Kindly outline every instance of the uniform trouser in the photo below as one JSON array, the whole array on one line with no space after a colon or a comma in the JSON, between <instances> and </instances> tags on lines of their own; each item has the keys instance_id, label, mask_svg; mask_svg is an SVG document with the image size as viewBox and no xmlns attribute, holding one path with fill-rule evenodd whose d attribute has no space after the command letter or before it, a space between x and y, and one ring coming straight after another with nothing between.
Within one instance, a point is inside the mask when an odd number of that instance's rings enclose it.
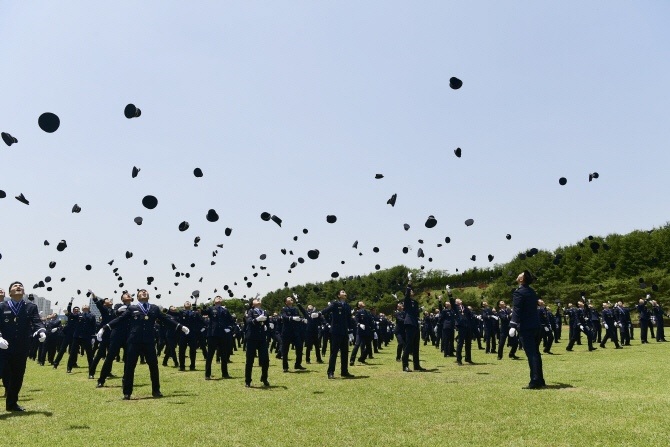
<instances>
[{"instance_id":1,"label":"uniform trouser","mask_svg":"<svg viewBox=\"0 0 670 447\"><path fill-rule=\"evenodd\" d=\"M71 346L73 342L73 338L71 337L65 336L67 337L64 337L59 347L54 361L54 365L58 365L62 359L63 356L66 350Z\"/></svg>"},{"instance_id":2,"label":"uniform trouser","mask_svg":"<svg viewBox=\"0 0 670 447\"><path fill-rule=\"evenodd\" d=\"M307 334L305 342L306 348L306 353L305 357L307 362L310 362L310 355L313 347L315 352L317 362L321 362L322 360L320 351L319 346L318 333L315 332L311 334Z\"/></svg>"},{"instance_id":3,"label":"uniform trouser","mask_svg":"<svg viewBox=\"0 0 670 447\"><path fill-rule=\"evenodd\" d=\"M472 333L468 327L458 327L457 359L458 363L462 361L463 346L465 348L465 358L466 362L472 361L471 356Z\"/></svg>"},{"instance_id":4,"label":"uniform trouser","mask_svg":"<svg viewBox=\"0 0 670 447\"><path fill-rule=\"evenodd\" d=\"M39 364L43 365L45 361L48 349L48 347L45 339L45 342L39 344L38 351L38 355L37 360ZM48 340L49 336L47 336Z\"/></svg>"},{"instance_id":5,"label":"uniform trouser","mask_svg":"<svg viewBox=\"0 0 670 447\"><path fill-rule=\"evenodd\" d=\"M245 375L245 383L249 384L252 380L252 370L255 357L257 354L261 368L261 381L264 382L268 380L269 357L268 348L268 343L267 338L259 340L246 339L246 352Z\"/></svg>"},{"instance_id":6,"label":"uniform trouser","mask_svg":"<svg viewBox=\"0 0 670 447\"><path fill-rule=\"evenodd\" d=\"M166 337L166 342L165 351L162 364L167 367L168 360L171 358L173 361L175 366L178 366L178 362L176 352L176 347L177 343L175 337Z\"/></svg>"},{"instance_id":7,"label":"uniform trouser","mask_svg":"<svg viewBox=\"0 0 670 447\"><path fill-rule=\"evenodd\" d=\"M662 321L657 321L660 319L657 319L656 328L656 340L660 342L661 341L665 340L664 333L664 324L661 316L660 320Z\"/></svg>"},{"instance_id":8,"label":"uniform trouser","mask_svg":"<svg viewBox=\"0 0 670 447\"><path fill-rule=\"evenodd\" d=\"M621 343L623 345L630 345L630 333L628 327L625 325L621 325L619 329L620 333Z\"/></svg>"},{"instance_id":9,"label":"uniform trouser","mask_svg":"<svg viewBox=\"0 0 670 447\"><path fill-rule=\"evenodd\" d=\"M554 341L553 332L552 332L550 327L549 326L545 326L541 328L542 334L541 333L543 344L543 350L548 353L551 349L551 347Z\"/></svg>"},{"instance_id":10,"label":"uniform trouser","mask_svg":"<svg viewBox=\"0 0 670 447\"><path fill-rule=\"evenodd\" d=\"M328 369L327 371L329 375L335 373L335 366L337 361L338 353L340 354L341 370L341 374L344 375L348 374L348 346L349 342L348 335L340 335L330 334L330 355Z\"/></svg>"},{"instance_id":11,"label":"uniform trouser","mask_svg":"<svg viewBox=\"0 0 670 447\"><path fill-rule=\"evenodd\" d=\"M600 323L600 321L591 321L591 325L593 341L596 342L600 343L602 338L602 327Z\"/></svg>"},{"instance_id":12,"label":"uniform trouser","mask_svg":"<svg viewBox=\"0 0 670 447\"><path fill-rule=\"evenodd\" d=\"M302 338L298 335L288 335L286 336L282 336L281 345L282 361L283 365L283 369L288 369L288 352L290 348L291 342L294 345L296 353L295 367L302 366L303 344Z\"/></svg>"},{"instance_id":13,"label":"uniform trouser","mask_svg":"<svg viewBox=\"0 0 670 447\"><path fill-rule=\"evenodd\" d=\"M496 332L491 328L485 326L484 331L484 335L486 347L486 353L496 353L496 335L495 337Z\"/></svg>"},{"instance_id":14,"label":"uniform trouser","mask_svg":"<svg viewBox=\"0 0 670 447\"><path fill-rule=\"evenodd\" d=\"M612 323L605 331L605 336L602 340L600 344L600 346L605 347L606 342L611 338L617 348L619 348L618 336L617 335L616 329Z\"/></svg>"},{"instance_id":15,"label":"uniform trouser","mask_svg":"<svg viewBox=\"0 0 670 447\"><path fill-rule=\"evenodd\" d=\"M647 331L649 326L650 326L648 321L644 320L640 320L640 337L641 343L644 343L648 342L647 335Z\"/></svg>"},{"instance_id":16,"label":"uniform trouser","mask_svg":"<svg viewBox=\"0 0 670 447\"><path fill-rule=\"evenodd\" d=\"M72 348L70 349L70 353L67 365L67 370L72 369L77 362L78 354L79 356L79 347L83 347L87 358L87 365L89 369L89 375L93 375L94 373L91 368L93 365L93 352L91 342L89 338L75 338L73 341Z\"/></svg>"},{"instance_id":17,"label":"uniform trouser","mask_svg":"<svg viewBox=\"0 0 670 447\"><path fill-rule=\"evenodd\" d=\"M574 328L576 329L573 338L571 338L566 350L571 350L575 344L578 340L582 330L585 334L587 339L589 350L593 350L593 339L586 325L583 330L578 327Z\"/></svg>"},{"instance_id":18,"label":"uniform trouser","mask_svg":"<svg viewBox=\"0 0 670 447\"><path fill-rule=\"evenodd\" d=\"M197 339L198 346L202 351L204 359L208 357L207 344L207 337L201 332L202 333L198 334Z\"/></svg>"},{"instance_id":19,"label":"uniform trouser","mask_svg":"<svg viewBox=\"0 0 670 447\"><path fill-rule=\"evenodd\" d=\"M17 405L19 392L21 390L28 357L28 350L14 351L10 348L2 353L2 359L0 359L0 363L4 365L2 369L2 380L5 388L6 402L7 410Z\"/></svg>"},{"instance_id":20,"label":"uniform trouser","mask_svg":"<svg viewBox=\"0 0 670 447\"><path fill-rule=\"evenodd\" d=\"M327 347L330 339L330 333L328 333L324 332L322 335L321 340L322 338L322 346L321 355L324 356L325 356Z\"/></svg>"},{"instance_id":21,"label":"uniform trouser","mask_svg":"<svg viewBox=\"0 0 670 447\"><path fill-rule=\"evenodd\" d=\"M498 359L502 359L503 355L503 353L506 341L509 337L509 329L507 328L501 328L499 334L499 344L497 352L497 357Z\"/></svg>"},{"instance_id":22,"label":"uniform trouser","mask_svg":"<svg viewBox=\"0 0 670 447\"><path fill-rule=\"evenodd\" d=\"M405 324L405 335L406 339L402 359L402 365L404 369L409 366L409 355L411 354L413 358L413 363L414 369L420 369L419 348L420 344L419 333L419 327Z\"/></svg>"},{"instance_id":23,"label":"uniform trouser","mask_svg":"<svg viewBox=\"0 0 670 447\"><path fill-rule=\"evenodd\" d=\"M454 330L453 326L448 328L443 328L442 333L442 345L445 357L454 355Z\"/></svg>"},{"instance_id":24,"label":"uniform trouser","mask_svg":"<svg viewBox=\"0 0 670 447\"><path fill-rule=\"evenodd\" d=\"M535 330L523 330L519 331L519 337L521 338L528 361L530 372L530 381L529 385L534 386L545 386L545 381L543 375L541 355L539 349L539 344L542 336L540 332L544 329L537 329Z\"/></svg>"},{"instance_id":25,"label":"uniform trouser","mask_svg":"<svg viewBox=\"0 0 670 447\"><path fill-rule=\"evenodd\" d=\"M405 336L403 333L399 332L396 334L397 346L396 360L400 360L405 346Z\"/></svg>"},{"instance_id":26,"label":"uniform trouser","mask_svg":"<svg viewBox=\"0 0 670 447\"><path fill-rule=\"evenodd\" d=\"M139 356L143 355L149 368L152 387L152 394L160 393L159 372L155 344L151 342L149 343L128 343L127 348L126 358L124 366L123 391L123 395L131 395L133 390L135 368L136 368Z\"/></svg>"},{"instance_id":27,"label":"uniform trouser","mask_svg":"<svg viewBox=\"0 0 670 447\"><path fill-rule=\"evenodd\" d=\"M52 336L47 338L45 342L47 354L47 359L49 363L53 364L59 345L60 340L58 336Z\"/></svg>"},{"instance_id":28,"label":"uniform trouser","mask_svg":"<svg viewBox=\"0 0 670 447\"><path fill-rule=\"evenodd\" d=\"M91 371L91 375L94 375L97 368L97 366L102 358L107 358L110 344L110 336L105 335L102 340L99 344L98 349L93 360L93 363L90 369Z\"/></svg>"},{"instance_id":29,"label":"uniform trouser","mask_svg":"<svg viewBox=\"0 0 670 447\"><path fill-rule=\"evenodd\" d=\"M354 347L351 353L350 359L350 363L353 363L355 361L359 348L361 349L361 353L360 360L365 361L371 351L369 347L370 342L372 337L357 334Z\"/></svg>"},{"instance_id":30,"label":"uniform trouser","mask_svg":"<svg viewBox=\"0 0 670 447\"><path fill-rule=\"evenodd\" d=\"M205 376L210 377L211 375L212 363L218 349L221 358L220 364L222 377L228 376L228 360L232 346L233 341L232 338L214 336L212 337L207 337L208 343L208 347L206 361Z\"/></svg>"},{"instance_id":31,"label":"uniform trouser","mask_svg":"<svg viewBox=\"0 0 670 447\"><path fill-rule=\"evenodd\" d=\"M122 333L116 334L111 334L110 339L108 351L102 366L98 382L104 384L107 377L111 374L112 368L113 363L115 359L119 354L121 347L126 346L125 339L126 334Z\"/></svg>"},{"instance_id":32,"label":"uniform trouser","mask_svg":"<svg viewBox=\"0 0 670 447\"><path fill-rule=\"evenodd\" d=\"M562 325L560 321L556 321L553 326L554 330L554 340L555 342L559 342L561 337Z\"/></svg>"},{"instance_id":33,"label":"uniform trouser","mask_svg":"<svg viewBox=\"0 0 670 447\"><path fill-rule=\"evenodd\" d=\"M189 336L183 335L179 341L179 362L180 368L185 368L186 352L186 348L188 345L189 351L190 367L195 369L195 365L198 343L198 339L194 336Z\"/></svg>"}]
</instances>

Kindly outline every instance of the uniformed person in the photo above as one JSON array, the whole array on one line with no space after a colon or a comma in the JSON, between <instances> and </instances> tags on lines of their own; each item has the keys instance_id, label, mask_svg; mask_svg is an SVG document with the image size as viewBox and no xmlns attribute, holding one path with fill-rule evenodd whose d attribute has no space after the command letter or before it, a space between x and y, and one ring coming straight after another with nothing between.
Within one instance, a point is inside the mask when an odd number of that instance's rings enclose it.
<instances>
[{"instance_id":1,"label":"uniformed person","mask_svg":"<svg viewBox=\"0 0 670 447\"><path fill-rule=\"evenodd\" d=\"M394 313L395 321L394 334L396 338L397 344L396 361L401 362L402 358L402 354L404 350L405 344L405 331L404 324L405 314L402 302L398 302L396 312Z\"/></svg>"},{"instance_id":2,"label":"uniformed person","mask_svg":"<svg viewBox=\"0 0 670 447\"><path fill-rule=\"evenodd\" d=\"M602 305L603 309L602 314L603 321L603 325L605 329L606 334L604 338L602 338L600 345L601 348L605 348L606 343L610 338L614 343L616 349L622 349L618 342L618 338L616 328L616 321L614 313L611 309L609 303L603 303Z\"/></svg>"},{"instance_id":3,"label":"uniformed person","mask_svg":"<svg viewBox=\"0 0 670 447\"><path fill-rule=\"evenodd\" d=\"M129 400L133 390L135 370L139 356L143 354L149 368L152 385L152 397L162 397L160 390L158 362L156 355L154 323L157 319L162 323L188 334L190 330L165 314L161 312L158 306L148 303L149 295L145 289L140 289L137 294L138 304L129 306L123 314L101 328L98 334L98 341L102 338L105 331L110 330L122 324L126 321L130 321L130 328L127 342L128 350L124 367L123 388L123 400Z\"/></svg>"},{"instance_id":4,"label":"uniformed person","mask_svg":"<svg viewBox=\"0 0 670 447\"><path fill-rule=\"evenodd\" d=\"M472 332L472 324L473 317L469 307L464 306L461 299L459 298L454 299L450 287L447 285L447 291L452 309L454 309L456 327L458 331L458 340L456 352L456 362L459 366L463 364L463 350L465 347L465 363L473 363L471 356Z\"/></svg>"},{"instance_id":5,"label":"uniformed person","mask_svg":"<svg viewBox=\"0 0 670 447\"><path fill-rule=\"evenodd\" d=\"M269 358L268 346L269 334L267 323L268 318L266 313L261 307L261 301L255 298L252 303L252 308L247 311L245 321L246 354L245 373L245 386L250 388L252 380L252 371L254 360L257 354L261 368L261 381L265 387L271 386L268 380Z\"/></svg>"},{"instance_id":6,"label":"uniformed person","mask_svg":"<svg viewBox=\"0 0 670 447\"><path fill-rule=\"evenodd\" d=\"M411 286L411 272L408 275L408 284L406 288L403 304L405 315L404 325L405 327L405 345L402 358L402 366L404 372L412 372L409 368L409 356L412 355L413 363L413 367L415 371L426 371L420 365L420 358L419 313L420 311L418 301L414 299L414 292Z\"/></svg>"},{"instance_id":7,"label":"uniformed person","mask_svg":"<svg viewBox=\"0 0 670 447\"><path fill-rule=\"evenodd\" d=\"M111 300L107 298L103 299L100 299L90 290L93 301L101 316L100 326L105 325L115 317L115 313L113 308L113 304ZM98 349L93 360L93 363L90 369L90 375L95 375L95 372L99 363L102 358L106 358L108 354L110 342L110 334L107 332L98 346Z\"/></svg>"},{"instance_id":8,"label":"uniformed person","mask_svg":"<svg viewBox=\"0 0 670 447\"><path fill-rule=\"evenodd\" d=\"M180 371L185 371L186 367L186 349L189 348L189 358L190 362L189 369L193 372L196 368L196 359L198 344L199 346L198 333L199 329L204 326L204 322L202 316L194 311L190 301L185 301L183 308L179 313L177 320L181 325L194 330L187 334L181 332L178 345L179 347L179 366Z\"/></svg>"},{"instance_id":9,"label":"uniformed person","mask_svg":"<svg viewBox=\"0 0 670 447\"><path fill-rule=\"evenodd\" d=\"M82 305L83 312L73 312L73 317L75 320L75 327L73 335L73 340L67 365L67 373L71 373L74 366L76 364L79 353L80 347L84 350L87 360L87 366L89 370L89 378L94 379L93 360L93 351L91 342L95 333L96 319L90 312L90 306Z\"/></svg>"},{"instance_id":10,"label":"uniformed person","mask_svg":"<svg viewBox=\"0 0 670 447\"><path fill-rule=\"evenodd\" d=\"M441 294L438 298L438 305L440 313L439 318L442 329L440 336L442 337L442 350L444 354L444 357L454 357L455 321L455 315L450 302L443 303Z\"/></svg>"},{"instance_id":11,"label":"uniformed person","mask_svg":"<svg viewBox=\"0 0 670 447\"><path fill-rule=\"evenodd\" d=\"M296 358L295 360L294 369L299 370L306 370L302 365L303 346L302 331L303 318L307 318L307 313L300 303L296 303L298 308L294 307L294 299L288 296L285 301L286 305L282 308L281 317L282 322L281 343L281 351L283 367L284 372L288 372L289 368L288 358L288 354L291 344L294 344ZM302 313L303 317L299 314Z\"/></svg>"},{"instance_id":12,"label":"uniformed person","mask_svg":"<svg viewBox=\"0 0 670 447\"><path fill-rule=\"evenodd\" d=\"M23 407L18 404L18 398L23 382L30 344L33 337L39 337L39 342L44 342L46 338L46 332L45 327L39 315L37 306L33 303L23 300L24 294L24 287L21 282L15 281L9 287L10 300L0 302L0 350L2 358L0 360L2 379L5 390L6 404L6 411L25 411Z\"/></svg>"},{"instance_id":13,"label":"uniformed person","mask_svg":"<svg viewBox=\"0 0 670 447\"><path fill-rule=\"evenodd\" d=\"M223 298L217 295L214 299L214 306L203 308L202 313L207 316L209 321L206 333L208 344L205 373L205 380L211 380L212 361L217 352L220 354L221 377L225 379L231 378L228 372L228 362L233 349L233 335L232 333L235 322L230 312L223 304Z\"/></svg>"},{"instance_id":14,"label":"uniformed person","mask_svg":"<svg viewBox=\"0 0 670 447\"><path fill-rule=\"evenodd\" d=\"M330 354L329 363L327 371L328 379L334 379L335 366L337 361L338 353L341 357L341 376L345 378L354 377L348 371L348 345L353 336L351 332L351 308L347 302L347 295L344 290L340 290L337 301L331 302L321 313L326 320L330 325Z\"/></svg>"},{"instance_id":15,"label":"uniformed person","mask_svg":"<svg viewBox=\"0 0 670 447\"><path fill-rule=\"evenodd\" d=\"M368 356L371 356L370 347L372 339L372 325L374 324L371 313L365 309L365 304L362 300L357 303L357 310L354 315L355 323L355 344L350 356L350 366L353 366L359 347L361 350L361 354L357 361L365 363Z\"/></svg>"},{"instance_id":16,"label":"uniformed person","mask_svg":"<svg viewBox=\"0 0 670 447\"><path fill-rule=\"evenodd\" d=\"M105 382L108 377L112 376L112 368L114 360L119 355L122 347L127 353L127 340L131 324L130 320L126 320L112 329L109 335L109 346L107 354L103 363L97 383L98 388L103 387ZM121 302L113 306L114 316L118 317L124 314L133 301L132 297L127 291L123 291L121 298ZM106 336L107 332L106 330L102 338ZM102 328L109 323L108 321Z\"/></svg>"}]
</instances>

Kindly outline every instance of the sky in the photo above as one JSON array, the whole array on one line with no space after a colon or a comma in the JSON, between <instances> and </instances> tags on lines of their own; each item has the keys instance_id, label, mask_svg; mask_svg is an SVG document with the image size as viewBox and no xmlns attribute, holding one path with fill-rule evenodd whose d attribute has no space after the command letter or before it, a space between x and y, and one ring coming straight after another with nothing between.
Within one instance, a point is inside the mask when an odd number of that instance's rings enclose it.
<instances>
[{"instance_id":1,"label":"sky","mask_svg":"<svg viewBox=\"0 0 670 447\"><path fill-rule=\"evenodd\" d=\"M329 280L333 271L344 277L396 266L454 271L506 262L531 247L551 250L585 238L666 225L670 130L667 107L670 102L670 3L662 1L464 2L341 1L337 2L225 2L119 1L108 4L93 2L0 2L0 54L2 58L0 128L20 141L10 147L0 142L0 188L8 196L0 201L0 288L21 279L29 291L54 301L84 303L87 288L118 301L119 291L147 287L147 276L156 278L148 291L163 305L183 303L195 289L210 298L228 285L236 297L261 295L282 287ZM60 117L59 130L49 134L38 127L38 117L48 111ZM122 112L129 102L142 109L140 118L127 119ZM156 195L159 205L151 211L141 205L144 195ZM259 217L264 211L282 218L282 227ZM52 291L31 286L50 275ZM451 76L464 81L459 90L448 87ZM216 223L204 218L211 208L221 217ZM430 214L438 220L434 229L423 225ZM21 193L31 202L28 206L13 198ZM320 250L316 261L306 257L311 249ZM68 242L64 252L55 250L60 239ZM191 225L183 233L177 228L183 220ZM130 176L134 165L141 169L136 179ZM334 225L326 222L328 214L338 217ZM395 207L386 202L397 193ZM589 183L592 171L601 176Z\"/></svg>"}]
</instances>

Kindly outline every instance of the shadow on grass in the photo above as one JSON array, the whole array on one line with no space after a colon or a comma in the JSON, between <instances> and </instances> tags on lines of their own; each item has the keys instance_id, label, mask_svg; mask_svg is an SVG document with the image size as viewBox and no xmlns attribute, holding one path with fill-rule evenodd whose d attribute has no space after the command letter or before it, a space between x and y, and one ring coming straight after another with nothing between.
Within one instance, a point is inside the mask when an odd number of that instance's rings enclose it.
<instances>
[{"instance_id":1,"label":"shadow on grass","mask_svg":"<svg viewBox=\"0 0 670 447\"><path fill-rule=\"evenodd\" d=\"M341 377L341 380L353 380L366 379L370 378L370 376L364 375L355 375L351 377Z\"/></svg>"},{"instance_id":2,"label":"shadow on grass","mask_svg":"<svg viewBox=\"0 0 670 447\"><path fill-rule=\"evenodd\" d=\"M565 389L574 388L574 386L570 384L562 383L557 383L555 384L551 384L546 386L545 389Z\"/></svg>"},{"instance_id":3,"label":"shadow on grass","mask_svg":"<svg viewBox=\"0 0 670 447\"><path fill-rule=\"evenodd\" d=\"M33 415L43 415L47 417L52 417L54 412L46 411L33 411L27 410L29 411L17 412L10 412L0 415L0 420L5 420L14 417L21 417Z\"/></svg>"},{"instance_id":4,"label":"shadow on grass","mask_svg":"<svg viewBox=\"0 0 670 447\"><path fill-rule=\"evenodd\" d=\"M83 425L70 424L66 429L69 430L75 430L88 429L92 428L90 426L85 424Z\"/></svg>"}]
</instances>

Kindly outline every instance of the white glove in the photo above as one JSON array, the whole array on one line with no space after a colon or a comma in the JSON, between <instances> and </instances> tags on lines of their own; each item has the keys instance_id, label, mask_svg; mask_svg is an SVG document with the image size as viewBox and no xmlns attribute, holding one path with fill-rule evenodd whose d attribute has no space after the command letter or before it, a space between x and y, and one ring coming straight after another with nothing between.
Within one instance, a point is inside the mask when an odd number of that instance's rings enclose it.
<instances>
[{"instance_id":1,"label":"white glove","mask_svg":"<svg viewBox=\"0 0 670 447\"><path fill-rule=\"evenodd\" d=\"M57 332L58 328L56 327L57 328L52 328L51 331L51 333L53 333Z\"/></svg>"},{"instance_id":2,"label":"white glove","mask_svg":"<svg viewBox=\"0 0 670 447\"><path fill-rule=\"evenodd\" d=\"M499 317L495 315L492 315L492 318L496 320L499 320Z\"/></svg>"},{"instance_id":3,"label":"white glove","mask_svg":"<svg viewBox=\"0 0 670 447\"><path fill-rule=\"evenodd\" d=\"M412 272L408 272L408 280L411 281L412 279Z\"/></svg>"},{"instance_id":4,"label":"white glove","mask_svg":"<svg viewBox=\"0 0 670 447\"><path fill-rule=\"evenodd\" d=\"M274 323L269 323L269 325L270 329L274 329Z\"/></svg>"},{"instance_id":5,"label":"white glove","mask_svg":"<svg viewBox=\"0 0 670 447\"><path fill-rule=\"evenodd\" d=\"M101 342L103 337L104 332L104 328L102 328L97 332L96 337L99 342Z\"/></svg>"},{"instance_id":6,"label":"white glove","mask_svg":"<svg viewBox=\"0 0 670 447\"><path fill-rule=\"evenodd\" d=\"M514 338L517 336L517 330L514 328L510 328L508 333L509 337Z\"/></svg>"},{"instance_id":7,"label":"white glove","mask_svg":"<svg viewBox=\"0 0 670 447\"><path fill-rule=\"evenodd\" d=\"M255 321L256 321L260 323L265 322L267 320L267 316L263 315L261 315L257 317L256 316Z\"/></svg>"},{"instance_id":8,"label":"white glove","mask_svg":"<svg viewBox=\"0 0 670 447\"><path fill-rule=\"evenodd\" d=\"M294 321L299 321L302 319L298 316L293 316L292 319Z\"/></svg>"},{"instance_id":9,"label":"white glove","mask_svg":"<svg viewBox=\"0 0 670 447\"><path fill-rule=\"evenodd\" d=\"M186 326L182 326L181 329L184 334L187 335L190 333L190 329L187 327Z\"/></svg>"},{"instance_id":10,"label":"white glove","mask_svg":"<svg viewBox=\"0 0 670 447\"><path fill-rule=\"evenodd\" d=\"M609 329L608 323L607 325L605 322L604 327L606 330Z\"/></svg>"},{"instance_id":11,"label":"white glove","mask_svg":"<svg viewBox=\"0 0 670 447\"><path fill-rule=\"evenodd\" d=\"M350 343L354 341L354 337L353 334L349 334L349 341Z\"/></svg>"},{"instance_id":12,"label":"white glove","mask_svg":"<svg viewBox=\"0 0 670 447\"><path fill-rule=\"evenodd\" d=\"M225 333L229 333L232 331L228 328L225 328L224 331Z\"/></svg>"},{"instance_id":13,"label":"white glove","mask_svg":"<svg viewBox=\"0 0 670 447\"><path fill-rule=\"evenodd\" d=\"M583 331L584 331L584 326L583 325L579 325L580 330Z\"/></svg>"},{"instance_id":14,"label":"white glove","mask_svg":"<svg viewBox=\"0 0 670 447\"><path fill-rule=\"evenodd\" d=\"M651 297L651 295L649 294L648 295L647 293L646 298L648 301Z\"/></svg>"},{"instance_id":15,"label":"white glove","mask_svg":"<svg viewBox=\"0 0 670 447\"><path fill-rule=\"evenodd\" d=\"M123 313L127 310L127 306L125 305L120 306L117 310L117 313Z\"/></svg>"},{"instance_id":16,"label":"white glove","mask_svg":"<svg viewBox=\"0 0 670 447\"><path fill-rule=\"evenodd\" d=\"M205 332L206 328L203 328L199 331L201 332Z\"/></svg>"},{"instance_id":17,"label":"white glove","mask_svg":"<svg viewBox=\"0 0 670 447\"><path fill-rule=\"evenodd\" d=\"M550 328L545 326L544 328L545 332L550 332Z\"/></svg>"},{"instance_id":18,"label":"white glove","mask_svg":"<svg viewBox=\"0 0 670 447\"><path fill-rule=\"evenodd\" d=\"M361 330L365 330L365 325L363 324L359 324L359 327Z\"/></svg>"},{"instance_id":19,"label":"white glove","mask_svg":"<svg viewBox=\"0 0 670 447\"><path fill-rule=\"evenodd\" d=\"M373 337L376 341L378 339L378 335L375 331L375 333L373 333Z\"/></svg>"},{"instance_id":20,"label":"white glove","mask_svg":"<svg viewBox=\"0 0 670 447\"><path fill-rule=\"evenodd\" d=\"M308 320L306 319L302 319L302 322L305 324L309 323L308 322Z\"/></svg>"},{"instance_id":21,"label":"white glove","mask_svg":"<svg viewBox=\"0 0 670 447\"><path fill-rule=\"evenodd\" d=\"M8 341L1 337L0 338L0 349L6 350L6 348L7 350L9 345Z\"/></svg>"},{"instance_id":22,"label":"white glove","mask_svg":"<svg viewBox=\"0 0 670 447\"><path fill-rule=\"evenodd\" d=\"M319 313L318 312L314 312L311 314L311 318L315 319L319 317Z\"/></svg>"},{"instance_id":23,"label":"white glove","mask_svg":"<svg viewBox=\"0 0 670 447\"><path fill-rule=\"evenodd\" d=\"M42 343L46 340L46 332L44 331L40 331L39 334L39 342Z\"/></svg>"},{"instance_id":24,"label":"white glove","mask_svg":"<svg viewBox=\"0 0 670 447\"><path fill-rule=\"evenodd\" d=\"M450 285L446 285L446 291L449 293L451 290Z\"/></svg>"}]
</instances>

